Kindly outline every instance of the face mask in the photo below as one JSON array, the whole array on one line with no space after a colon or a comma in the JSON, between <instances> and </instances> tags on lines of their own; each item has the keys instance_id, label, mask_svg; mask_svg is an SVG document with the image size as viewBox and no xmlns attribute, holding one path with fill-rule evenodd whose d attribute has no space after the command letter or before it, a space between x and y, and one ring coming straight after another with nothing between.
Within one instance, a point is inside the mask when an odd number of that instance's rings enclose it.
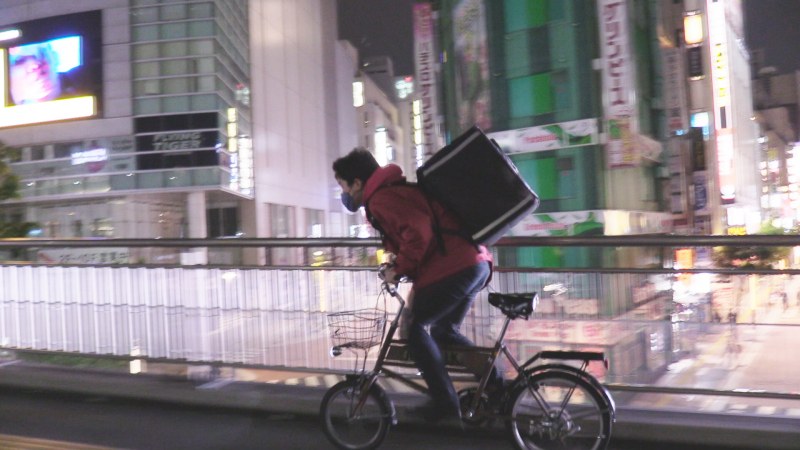
<instances>
[{"instance_id":1,"label":"face mask","mask_svg":"<svg viewBox=\"0 0 800 450\"><path fill-rule=\"evenodd\" d=\"M342 203L345 207L345 208L351 212L357 212L360 206L356 204L354 200L349 193L341 193L341 199Z\"/></svg>"}]
</instances>

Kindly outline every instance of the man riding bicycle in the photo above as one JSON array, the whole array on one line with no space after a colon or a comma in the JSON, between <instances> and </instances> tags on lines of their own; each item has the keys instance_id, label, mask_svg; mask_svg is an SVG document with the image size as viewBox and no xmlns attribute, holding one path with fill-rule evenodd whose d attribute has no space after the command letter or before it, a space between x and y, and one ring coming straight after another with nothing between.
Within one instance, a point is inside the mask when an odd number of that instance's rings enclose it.
<instances>
[{"instance_id":1,"label":"man riding bicycle","mask_svg":"<svg viewBox=\"0 0 800 450\"><path fill-rule=\"evenodd\" d=\"M491 276L492 257L485 247L475 245L458 235L440 231L458 229L458 219L434 200L426 197L419 188L406 184L401 168L393 163L381 168L369 150L358 148L333 163L336 180L342 188L342 202L348 210L355 212L363 205L372 226L381 232L384 246L395 255L394 265L385 271L385 280L396 281L404 276L412 281L413 300L411 322L408 328L408 348L427 385L431 400L414 412L422 414L430 423L445 420L461 420L459 401L438 346L475 346L472 342L458 331L478 292L485 287ZM502 377L493 369L491 388L502 385ZM430 336L424 329L430 324Z\"/></svg>"}]
</instances>

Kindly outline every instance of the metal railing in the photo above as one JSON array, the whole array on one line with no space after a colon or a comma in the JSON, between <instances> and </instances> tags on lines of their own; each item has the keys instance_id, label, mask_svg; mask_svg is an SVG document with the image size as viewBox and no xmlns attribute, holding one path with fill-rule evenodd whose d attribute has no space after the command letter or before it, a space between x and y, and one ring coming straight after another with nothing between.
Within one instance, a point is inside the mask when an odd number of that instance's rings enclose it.
<instances>
[{"instance_id":1,"label":"metal railing","mask_svg":"<svg viewBox=\"0 0 800 450\"><path fill-rule=\"evenodd\" d=\"M336 372L351 369L352 361L345 356L331 360L325 318L327 312L375 307L379 300L379 282L372 267L274 267L147 265L73 265L14 263L0 266L0 347L5 348L181 363ZM770 306L771 290L800 290L800 270L746 269L590 268L540 268L498 267L489 289L504 292L539 291L543 296L539 310L528 322L516 321L508 333L508 344L521 358L543 349L601 349L611 357L610 371L594 370L598 376L628 401L680 407L686 396L800 400L800 381L796 376L800 358L800 304L786 308L780 303ZM381 243L375 239L117 239L39 240L0 240L0 249L114 247L118 248L377 247ZM793 236L606 236L602 237L510 238L498 242L497 247L623 247L646 246L669 248L728 245L785 246L800 245L800 238ZM749 303L743 307L750 315L725 323L676 309L671 286L677 274L716 274L732 280ZM481 346L492 342L502 321L501 315L487 304L484 290L464 323L463 332ZM551 286L568 286L570 294L558 294Z\"/></svg>"}]
</instances>

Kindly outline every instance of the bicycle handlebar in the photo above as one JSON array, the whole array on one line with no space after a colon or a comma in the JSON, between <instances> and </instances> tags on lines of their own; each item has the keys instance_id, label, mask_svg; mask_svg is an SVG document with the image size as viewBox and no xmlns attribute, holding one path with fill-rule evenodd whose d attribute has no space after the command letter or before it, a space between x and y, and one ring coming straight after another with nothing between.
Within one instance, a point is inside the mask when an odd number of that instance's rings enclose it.
<instances>
[{"instance_id":1,"label":"bicycle handlebar","mask_svg":"<svg viewBox=\"0 0 800 450\"><path fill-rule=\"evenodd\" d=\"M400 307L397 312L397 314L393 322L397 322L405 306L405 299L397 292L397 287L401 282L408 281L405 276L394 282L385 280L385 270L395 265L388 263L379 264L378 273L379 271L379 277L382 281L382 287L393 297L400 303Z\"/></svg>"}]
</instances>

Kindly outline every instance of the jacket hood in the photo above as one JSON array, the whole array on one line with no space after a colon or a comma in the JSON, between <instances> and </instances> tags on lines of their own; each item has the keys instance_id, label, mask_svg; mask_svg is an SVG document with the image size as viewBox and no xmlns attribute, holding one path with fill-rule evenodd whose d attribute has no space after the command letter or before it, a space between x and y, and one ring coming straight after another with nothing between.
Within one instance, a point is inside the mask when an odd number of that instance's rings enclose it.
<instances>
[{"instance_id":1,"label":"jacket hood","mask_svg":"<svg viewBox=\"0 0 800 450\"><path fill-rule=\"evenodd\" d=\"M368 180L365 187L363 202L366 203L371 196L379 187L405 180L402 169L401 167L395 164L388 164L388 165L378 168Z\"/></svg>"}]
</instances>

